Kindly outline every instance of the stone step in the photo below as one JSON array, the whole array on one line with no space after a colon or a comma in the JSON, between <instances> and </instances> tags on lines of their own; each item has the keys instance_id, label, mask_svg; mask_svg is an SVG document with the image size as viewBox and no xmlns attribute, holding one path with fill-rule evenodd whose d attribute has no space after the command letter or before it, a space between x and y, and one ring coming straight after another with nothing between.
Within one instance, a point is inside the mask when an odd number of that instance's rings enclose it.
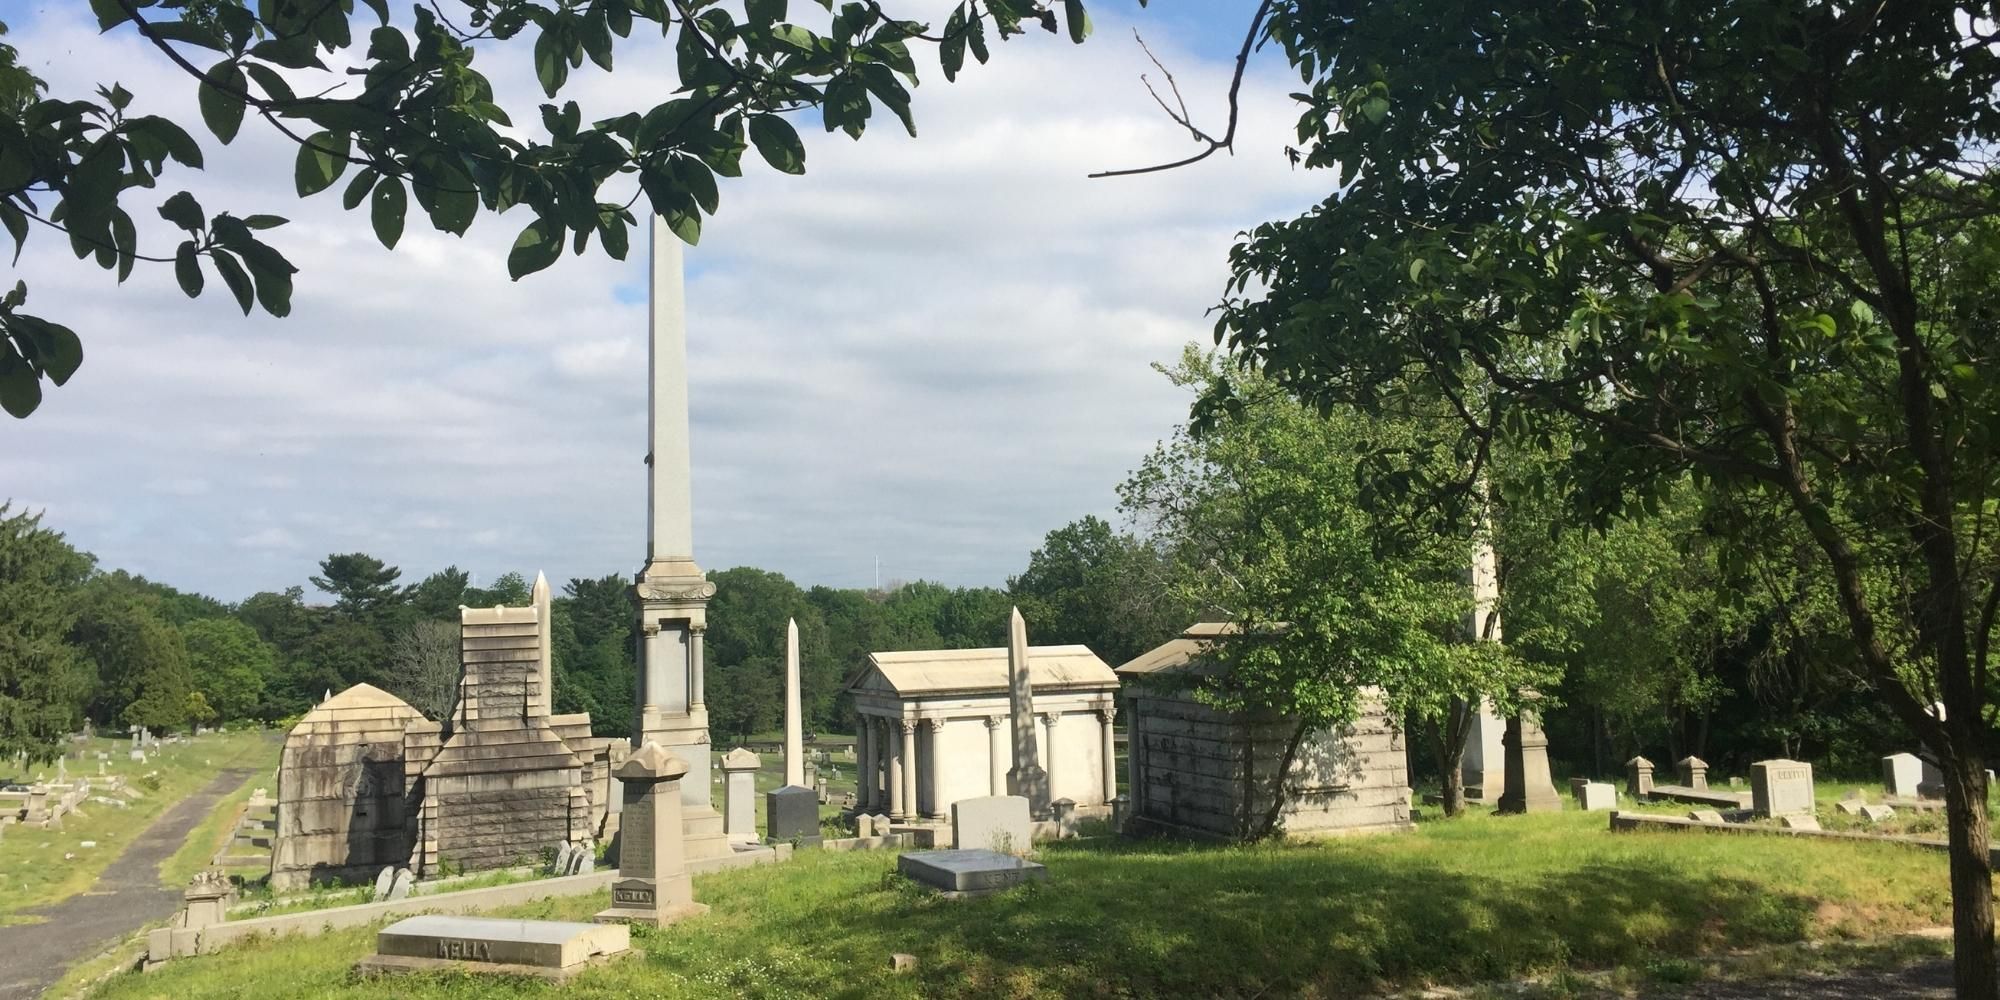
<instances>
[{"instance_id":1,"label":"stone step","mask_svg":"<svg viewBox=\"0 0 2000 1000\"><path fill-rule=\"evenodd\" d=\"M217 859L214 864L223 867L243 867L268 868L271 860L270 855L228 855Z\"/></svg>"}]
</instances>

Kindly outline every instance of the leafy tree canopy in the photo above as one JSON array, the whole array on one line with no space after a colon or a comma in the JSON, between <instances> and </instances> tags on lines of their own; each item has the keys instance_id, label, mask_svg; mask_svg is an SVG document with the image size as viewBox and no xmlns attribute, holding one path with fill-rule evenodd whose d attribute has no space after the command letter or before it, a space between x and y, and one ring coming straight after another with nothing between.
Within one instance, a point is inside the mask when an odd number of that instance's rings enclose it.
<instances>
[{"instance_id":1,"label":"leafy tree canopy","mask_svg":"<svg viewBox=\"0 0 2000 1000\"><path fill-rule=\"evenodd\" d=\"M388 0L89 0L103 30L135 32L186 74L207 133L226 145L245 127L273 129L297 145L292 174L300 198L335 190L348 210L365 210L377 240L393 249L412 220L461 236L481 212L527 211L506 266L516 280L596 241L611 258L625 258L640 198L689 244L719 206L719 178L739 177L747 150L781 173L802 174L807 151L791 119L814 114L826 130L860 138L880 109L914 136L910 91L920 80L913 44L932 46L945 79L955 78L968 54L983 64L990 45L1037 26L1081 42L1090 30L1082 0L961 0L939 28L895 16L877 2L750 0L734 10L714 0L458 0L412 6L409 20L394 20ZM204 149L187 124L144 112L145 98L108 81L93 95L50 95L12 47L0 43L0 222L21 253L35 224L63 234L77 259L92 258L122 282L140 262L168 265L191 298L218 280L244 313L290 314L296 268L271 240L284 217L203 206L186 190L166 196L150 214L139 202L181 170L203 167ZM24 311L28 288L19 283L0 302L0 406L19 418L38 407L44 381L61 386L82 364L82 340L67 327ZM637 94L630 105L590 122L562 92L585 60L609 72L619 51L630 53L636 32L670 40L679 86L671 96ZM530 63L547 104L504 106L481 66L502 59Z\"/></svg>"}]
</instances>

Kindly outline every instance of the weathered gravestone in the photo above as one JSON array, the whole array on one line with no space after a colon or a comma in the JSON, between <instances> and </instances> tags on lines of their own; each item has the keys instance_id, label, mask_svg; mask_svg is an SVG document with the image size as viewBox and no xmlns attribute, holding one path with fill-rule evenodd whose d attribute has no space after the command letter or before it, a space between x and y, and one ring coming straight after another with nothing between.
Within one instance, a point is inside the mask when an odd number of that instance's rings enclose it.
<instances>
[{"instance_id":1,"label":"weathered gravestone","mask_svg":"<svg viewBox=\"0 0 2000 1000\"><path fill-rule=\"evenodd\" d=\"M590 874L594 872L596 851L593 843L587 843L582 845L574 852L568 874L575 875Z\"/></svg>"},{"instance_id":2,"label":"weathered gravestone","mask_svg":"<svg viewBox=\"0 0 2000 1000\"><path fill-rule=\"evenodd\" d=\"M819 846L823 839L819 829L819 803L816 795L811 789L800 786L785 786L766 793L766 805L767 839L773 843L790 843L800 846Z\"/></svg>"},{"instance_id":3,"label":"weathered gravestone","mask_svg":"<svg viewBox=\"0 0 2000 1000\"><path fill-rule=\"evenodd\" d=\"M1855 816L1861 815L1867 804L1858 799L1844 798L1836 802L1835 809L1843 815Z\"/></svg>"},{"instance_id":4,"label":"weathered gravestone","mask_svg":"<svg viewBox=\"0 0 2000 1000\"><path fill-rule=\"evenodd\" d=\"M1751 769L1752 801L1753 811L1761 816L1812 815L1815 810L1813 778L1811 764L1785 759L1773 759L1753 763Z\"/></svg>"},{"instance_id":5,"label":"weathered gravestone","mask_svg":"<svg viewBox=\"0 0 2000 1000\"><path fill-rule=\"evenodd\" d=\"M1816 817L1809 814L1792 814L1781 816L1780 821L1781 826L1786 829L1818 831L1822 829Z\"/></svg>"},{"instance_id":6,"label":"weathered gravestone","mask_svg":"<svg viewBox=\"0 0 2000 1000\"><path fill-rule=\"evenodd\" d=\"M388 893L385 899L389 901L401 900L407 897L410 893L415 880L412 870L408 868L401 868L396 871Z\"/></svg>"},{"instance_id":7,"label":"weathered gravestone","mask_svg":"<svg viewBox=\"0 0 2000 1000\"><path fill-rule=\"evenodd\" d=\"M1882 767L1884 794L1890 797L1915 798L1919 795L1918 787L1922 780L1922 763L1916 755L1908 753L1899 753L1882 757Z\"/></svg>"},{"instance_id":8,"label":"weathered gravestone","mask_svg":"<svg viewBox=\"0 0 2000 1000\"><path fill-rule=\"evenodd\" d=\"M1677 762L1676 767L1678 784L1683 787L1700 790L1708 787L1707 776L1708 764L1700 759L1691 755Z\"/></svg>"},{"instance_id":9,"label":"weathered gravestone","mask_svg":"<svg viewBox=\"0 0 2000 1000\"><path fill-rule=\"evenodd\" d=\"M1895 816L1895 810L1890 806L1884 804L1880 805L1863 805L1860 810L1862 815L1869 823L1874 824L1884 822Z\"/></svg>"},{"instance_id":10,"label":"weathered gravestone","mask_svg":"<svg viewBox=\"0 0 2000 1000\"><path fill-rule=\"evenodd\" d=\"M985 849L956 849L907 853L898 857L898 869L903 875L934 889L949 898L959 898L993 893L1033 880L1047 880L1046 866L1019 857Z\"/></svg>"},{"instance_id":11,"label":"weathered gravestone","mask_svg":"<svg viewBox=\"0 0 2000 1000\"><path fill-rule=\"evenodd\" d=\"M373 902L380 902L386 899L394 881L395 875L395 869L390 866L384 866L378 874L375 880L371 900Z\"/></svg>"},{"instance_id":12,"label":"weathered gravestone","mask_svg":"<svg viewBox=\"0 0 2000 1000\"><path fill-rule=\"evenodd\" d=\"M357 964L358 972L393 973L452 969L476 973L533 976L561 981L588 967L629 953L629 928L620 925L437 915L424 915L404 919L378 931L377 954Z\"/></svg>"},{"instance_id":13,"label":"weathered gravestone","mask_svg":"<svg viewBox=\"0 0 2000 1000\"><path fill-rule=\"evenodd\" d=\"M989 796L960 799L951 806L954 847L962 850L984 849L1005 854L1026 854L1031 848L1031 824L1029 799L1021 796Z\"/></svg>"},{"instance_id":14,"label":"weathered gravestone","mask_svg":"<svg viewBox=\"0 0 2000 1000\"><path fill-rule=\"evenodd\" d=\"M732 843L753 843L758 839L755 815L755 777L761 765L761 757L745 748L737 747L721 758L720 765L723 774L725 834Z\"/></svg>"},{"instance_id":15,"label":"weathered gravestone","mask_svg":"<svg viewBox=\"0 0 2000 1000\"><path fill-rule=\"evenodd\" d=\"M1627 762L1628 786L1628 794L1642 802L1652 793L1654 781L1653 777L1655 768L1653 763L1642 756L1636 756Z\"/></svg>"},{"instance_id":16,"label":"weathered gravestone","mask_svg":"<svg viewBox=\"0 0 2000 1000\"><path fill-rule=\"evenodd\" d=\"M688 763L650 740L614 770L613 776L621 782L623 800L619 878L612 883L612 907L593 916L596 922L637 922L660 926L708 911L706 905L693 901L691 877L685 867L680 782L690 769Z\"/></svg>"},{"instance_id":17,"label":"weathered gravestone","mask_svg":"<svg viewBox=\"0 0 2000 1000\"><path fill-rule=\"evenodd\" d=\"M1615 809L1617 805L1616 787L1608 783L1594 782L1586 782L1576 788L1576 797L1579 808L1585 811L1603 811Z\"/></svg>"},{"instance_id":18,"label":"weathered gravestone","mask_svg":"<svg viewBox=\"0 0 2000 1000\"><path fill-rule=\"evenodd\" d=\"M1691 810L1687 815L1688 819L1704 823L1720 824L1725 822L1719 811L1708 809Z\"/></svg>"},{"instance_id":19,"label":"weathered gravestone","mask_svg":"<svg viewBox=\"0 0 2000 1000\"><path fill-rule=\"evenodd\" d=\"M575 848L572 844L565 842L559 845L548 868L548 874L559 877L569 874L573 860Z\"/></svg>"}]
</instances>

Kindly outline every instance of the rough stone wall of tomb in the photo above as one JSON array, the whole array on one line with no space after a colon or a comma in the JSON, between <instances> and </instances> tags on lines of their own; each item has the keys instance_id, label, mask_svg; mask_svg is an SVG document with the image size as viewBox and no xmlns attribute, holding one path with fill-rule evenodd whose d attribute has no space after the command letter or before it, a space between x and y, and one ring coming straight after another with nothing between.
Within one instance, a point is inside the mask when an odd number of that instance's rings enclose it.
<instances>
[{"instance_id":1,"label":"rough stone wall of tomb","mask_svg":"<svg viewBox=\"0 0 2000 1000\"><path fill-rule=\"evenodd\" d=\"M282 755L271 873L274 887L295 888L314 881L370 876L383 865L404 863L409 857L412 837L400 731L379 730L346 732L343 737L374 736L376 740L315 745L308 740L289 741Z\"/></svg>"},{"instance_id":2,"label":"rough stone wall of tomb","mask_svg":"<svg viewBox=\"0 0 2000 1000\"><path fill-rule=\"evenodd\" d=\"M1252 829L1269 807L1273 778L1293 729L1284 719L1229 716L1192 701L1175 698L1134 697L1132 754L1137 755L1137 788L1132 789L1135 815L1143 821L1221 837L1240 837ZM1375 702L1369 706L1375 710L1344 731L1312 734L1302 744L1289 777L1292 793L1282 815L1286 832L1304 834L1351 830L1406 828L1410 822L1405 743Z\"/></svg>"},{"instance_id":3,"label":"rough stone wall of tomb","mask_svg":"<svg viewBox=\"0 0 2000 1000\"><path fill-rule=\"evenodd\" d=\"M428 797L435 810L434 828L437 860L471 870L504 867L538 857L541 850L581 837L572 831L573 813L570 786L555 784L532 787L470 787L456 779L444 782Z\"/></svg>"}]
</instances>

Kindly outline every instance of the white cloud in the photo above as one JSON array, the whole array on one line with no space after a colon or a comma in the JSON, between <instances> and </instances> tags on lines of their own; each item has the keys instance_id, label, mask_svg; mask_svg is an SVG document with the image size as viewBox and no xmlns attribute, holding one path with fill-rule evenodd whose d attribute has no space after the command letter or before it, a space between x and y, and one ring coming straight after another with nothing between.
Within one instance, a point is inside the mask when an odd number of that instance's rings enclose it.
<instances>
[{"instance_id":1,"label":"white cloud","mask_svg":"<svg viewBox=\"0 0 2000 1000\"><path fill-rule=\"evenodd\" d=\"M760 565L807 583L869 584L879 556L885 577L1001 584L1047 531L1085 513L1109 513L1117 480L1185 413L1187 399L1147 367L1208 334L1235 232L1298 211L1325 192L1328 179L1291 172L1281 156L1292 114L1275 67L1246 84L1239 154L1171 173L1093 182L1085 173L1183 156L1191 148L1139 87L1145 59L1107 9L1097 39L1080 49L1039 36L1010 42L951 86L932 74L917 95L918 140L883 121L861 142L810 132L807 176L787 178L757 166L724 187L721 212L688 255L697 554L705 566ZM481 574L546 569L554 579L634 570L644 542L645 306L627 301L643 281L643 240L624 264L592 251L518 284L506 280L503 257L524 216L482 217L464 240L415 228L391 254L329 193L299 203L290 193L290 144L252 122L227 150L201 135L212 169L174 178L210 207L287 215L273 239L302 269L292 318L242 317L219 288L191 303L157 267L121 286L37 233L20 268L38 308L84 334L86 367L30 420L0 427L0 494L48 505L50 521L106 562L230 599L303 581L326 552L364 550L418 576L452 562ZM81 23L81 5L17 26L11 39L59 91L76 92L116 74L153 110L195 123L188 81L121 31L102 38ZM1150 40L1204 117L1219 118L1227 65L1179 49L1163 32ZM591 114L669 86L639 54L614 78L581 74L572 89ZM532 108L522 60L482 62L506 97Z\"/></svg>"}]
</instances>

